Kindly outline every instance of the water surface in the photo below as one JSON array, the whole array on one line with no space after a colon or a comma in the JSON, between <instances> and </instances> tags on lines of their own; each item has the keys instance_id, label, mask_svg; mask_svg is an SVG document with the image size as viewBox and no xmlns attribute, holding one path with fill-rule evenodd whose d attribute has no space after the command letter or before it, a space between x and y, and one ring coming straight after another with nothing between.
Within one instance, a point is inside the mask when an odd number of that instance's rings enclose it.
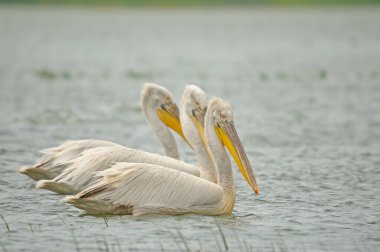
<instances>
[{"instance_id":1,"label":"water surface","mask_svg":"<svg viewBox=\"0 0 380 252\"><path fill-rule=\"evenodd\" d=\"M124 251L128 250L141 251L205 251L226 250L226 245L232 251L376 251L380 248L380 152L380 9L376 7L344 8L300 8L144 9L16 7L0 6L0 215L0 251ZM212 96L220 96L230 102L235 112L236 126L258 177L261 193L256 197L233 165L237 191L236 205L232 216L209 217L193 215L176 216L111 217L106 220L89 216L81 217L81 210L60 203L61 197L47 191L34 189L34 182L15 171L19 166L32 163L39 157L38 150L58 144L67 139L97 138L115 141L131 147L158 152L160 148L139 109L139 94L142 83L152 81L170 88L178 102L185 84L198 84ZM192 153L181 143L182 158L190 162L195 162Z\"/></svg>"}]
</instances>

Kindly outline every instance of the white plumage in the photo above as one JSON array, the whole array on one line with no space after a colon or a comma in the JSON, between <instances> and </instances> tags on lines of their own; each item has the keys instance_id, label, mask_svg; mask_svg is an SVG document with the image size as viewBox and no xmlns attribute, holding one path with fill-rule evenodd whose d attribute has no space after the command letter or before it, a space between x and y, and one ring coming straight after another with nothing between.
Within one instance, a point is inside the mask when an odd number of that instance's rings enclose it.
<instances>
[{"instance_id":1,"label":"white plumage","mask_svg":"<svg viewBox=\"0 0 380 252\"><path fill-rule=\"evenodd\" d=\"M93 173L108 169L116 162L127 162L155 164L182 171L196 176L200 176L199 168L197 167L179 160L168 157L139 150L127 148L122 146L114 146L112 147L100 147L87 150L82 153L76 158L70 161L71 165L67 168L58 176L52 180L41 180L37 182L36 187L40 189L47 189L62 194L69 194L76 193L88 186L96 180Z\"/></svg>"},{"instance_id":2,"label":"white plumage","mask_svg":"<svg viewBox=\"0 0 380 252\"><path fill-rule=\"evenodd\" d=\"M35 180L47 179L51 179L59 175L64 169L68 167L70 161L79 155L84 151L90 149L98 147L113 146L121 146L117 144L112 142L100 140L86 139L82 140L69 140L56 147L46 149L39 151L45 155L37 161L35 165L31 166L25 166L20 168L19 172L27 175Z\"/></svg>"},{"instance_id":3,"label":"white plumage","mask_svg":"<svg viewBox=\"0 0 380 252\"><path fill-rule=\"evenodd\" d=\"M148 213L169 214L176 214L193 213L209 215L231 214L235 201L235 191L230 162L224 146L228 148L236 160L241 171L255 192L258 193L257 183L251 167L233 125L233 116L229 104L220 99L214 98L209 103L205 121L205 131L206 141L209 145L209 152L217 169L218 184L176 170L154 164L129 163L117 163L111 168L98 173L99 179L94 184L75 195L66 197L64 201L84 210L90 214L128 214L139 215Z\"/></svg>"},{"instance_id":4,"label":"white plumage","mask_svg":"<svg viewBox=\"0 0 380 252\"><path fill-rule=\"evenodd\" d=\"M198 167L166 157L123 147L117 146L91 149L84 152L77 158L70 161L71 165L66 168L61 174L52 180L42 180L37 183L36 187L40 189L47 189L60 194L73 194L78 192L91 184L95 181L94 174L96 172L105 170L109 168L116 162L132 162L154 164L163 166L201 177L216 183L216 175L214 166L199 134L203 132L203 122L198 130L189 116L195 113L200 120L203 121L207 106L207 94L197 86L187 86L181 99L181 124L183 124L183 131L188 141L193 147L198 159Z\"/></svg>"},{"instance_id":5,"label":"white plumage","mask_svg":"<svg viewBox=\"0 0 380 252\"><path fill-rule=\"evenodd\" d=\"M89 213L97 214L100 213L131 214L138 215L149 213L166 213L179 214L187 212L191 207L196 212L203 212L205 206L210 207L220 202L223 198L223 189L218 185L201 178L198 178L189 174L165 167L151 164L121 163L117 163L111 168L97 174L102 177L101 181L79 193L76 197L69 197L65 200L70 203L78 202L77 207L85 209ZM96 201L87 201L86 197L96 197ZM98 204L94 202L103 202L103 204Z\"/></svg>"},{"instance_id":6,"label":"white plumage","mask_svg":"<svg viewBox=\"0 0 380 252\"><path fill-rule=\"evenodd\" d=\"M186 138L192 147L198 161L197 165L200 170L200 176L206 179L215 183L217 182L216 170L213 163L211 158L207 150L207 144L202 139L201 135L204 134L204 119L208 104L208 98L206 93L200 88L194 85L188 85L185 89L182 96L180 103L180 119L183 132Z\"/></svg>"},{"instance_id":7,"label":"white plumage","mask_svg":"<svg viewBox=\"0 0 380 252\"><path fill-rule=\"evenodd\" d=\"M61 174L76 157L84 151L87 150L99 147L112 146L121 146L118 144L108 141L88 139L88 140L67 141L56 147L49 148L40 152L45 154L42 158L38 160L36 164L32 166L24 166L19 169L19 172L29 176L30 177L35 180L47 180L52 179ZM174 126L170 124L165 125L166 122L162 121L158 116L158 110L162 110L162 106L165 106L173 112L173 116L179 121L178 109L172 101L173 100L171 92L165 88L155 84L148 83L144 85L141 94L141 104L143 113L147 121L153 130L164 150L167 155L174 158L179 159L178 149L174 138L167 126L169 127ZM179 134L182 135L182 132L180 128L176 127L175 129L180 131Z\"/></svg>"}]
</instances>

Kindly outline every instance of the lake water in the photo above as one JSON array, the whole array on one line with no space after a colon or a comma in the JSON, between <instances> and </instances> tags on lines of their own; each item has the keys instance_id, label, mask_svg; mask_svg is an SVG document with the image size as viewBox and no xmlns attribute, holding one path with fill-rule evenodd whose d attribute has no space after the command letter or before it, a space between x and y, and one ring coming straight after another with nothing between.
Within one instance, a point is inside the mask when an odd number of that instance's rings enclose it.
<instances>
[{"instance_id":1,"label":"lake water","mask_svg":"<svg viewBox=\"0 0 380 252\"><path fill-rule=\"evenodd\" d=\"M335 8L277 8L139 9L0 6L0 215L0 251L219 251L282 251L379 251L380 245L380 8L376 6ZM185 84L198 84L212 96L219 96L229 101L235 112L235 124L257 175L261 194L256 196L233 165L237 189L236 205L232 216L213 217L192 215L174 216L110 217L106 219L80 215L80 210L60 203L61 197L47 191L34 189L34 181L16 172L19 166L32 163L39 157L38 150L58 144L67 139L97 138L115 141L131 147L162 153L142 115L139 106L139 92L145 81L156 82L170 89L178 101ZM186 161L195 162L192 153L181 143L181 155Z\"/></svg>"}]
</instances>

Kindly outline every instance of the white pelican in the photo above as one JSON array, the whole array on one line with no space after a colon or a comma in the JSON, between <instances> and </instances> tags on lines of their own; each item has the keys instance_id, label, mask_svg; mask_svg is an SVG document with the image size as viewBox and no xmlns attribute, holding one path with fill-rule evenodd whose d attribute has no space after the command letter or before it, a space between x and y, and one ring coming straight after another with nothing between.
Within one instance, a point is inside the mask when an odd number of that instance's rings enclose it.
<instances>
[{"instance_id":1,"label":"white pelican","mask_svg":"<svg viewBox=\"0 0 380 252\"><path fill-rule=\"evenodd\" d=\"M177 107L173 101L172 95L169 90L156 84L146 83L143 88L141 94L141 103L142 109L147 121L151 126L154 132L162 146L167 156L178 159L179 157L176 141L167 126L175 131L186 141L183 135L179 119L179 112ZM41 151L45 155L32 166L24 166L19 169L19 172L27 175L35 180L48 179L52 179L59 175L68 165L70 161L86 150L99 147L112 146L121 146L117 144L109 141L87 139L85 140L67 141L56 147L49 148Z\"/></svg>"},{"instance_id":2,"label":"white pelican","mask_svg":"<svg viewBox=\"0 0 380 252\"><path fill-rule=\"evenodd\" d=\"M228 103L218 98L213 98L209 103L205 121L205 137L217 171L218 183L216 184L204 179L158 165L135 163L117 163L111 168L99 173L100 179L96 183L73 196L67 196L63 201L71 204L78 208L85 210L89 214L129 214L138 215L151 213L158 214L176 214L193 213L207 215L231 214L235 201L235 190L230 161L224 146L230 151L245 178L257 195L258 187L253 171L234 127L232 111Z\"/></svg>"},{"instance_id":3,"label":"white pelican","mask_svg":"<svg viewBox=\"0 0 380 252\"><path fill-rule=\"evenodd\" d=\"M200 170L200 177L216 183L217 181L216 171L210 155L207 151L207 143L204 142L204 119L208 103L208 96L200 87L193 85L186 86L180 102L180 120L184 136L192 147L198 161L197 165Z\"/></svg>"},{"instance_id":4,"label":"white pelican","mask_svg":"<svg viewBox=\"0 0 380 252\"><path fill-rule=\"evenodd\" d=\"M206 94L203 90L196 86L187 86L181 99L181 121L183 118L183 132L198 157L198 167L171 158L137 150L127 148L122 146L102 147L87 150L71 161L72 164L65 169L61 174L52 180L41 180L36 184L36 188L50 190L60 194L75 194L87 187L99 178L94 177L95 172L103 171L109 168L116 162L131 162L156 164L191 174L196 176L200 176L213 182L216 182L216 176L215 169L202 141L200 135L203 131L203 123L198 129L194 123L190 118L196 115L199 120L203 122L206 111L208 99ZM199 128L201 132L197 132Z\"/></svg>"}]
</instances>

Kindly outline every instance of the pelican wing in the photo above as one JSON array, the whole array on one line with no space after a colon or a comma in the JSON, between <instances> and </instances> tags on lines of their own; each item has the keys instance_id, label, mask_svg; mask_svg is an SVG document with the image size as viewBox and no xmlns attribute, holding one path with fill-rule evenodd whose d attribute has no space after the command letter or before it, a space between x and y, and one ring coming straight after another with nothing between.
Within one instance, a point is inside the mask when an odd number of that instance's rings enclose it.
<instances>
[{"instance_id":1,"label":"pelican wing","mask_svg":"<svg viewBox=\"0 0 380 252\"><path fill-rule=\"evenodd\" d=\"M97 173L100 178L95 184L82 191L75 196L67 197L65 201L85 210L89 213L103 213L130 214L139 215L145 213L172 213L179 214L188 212L192 212L192 209L199 209L211 207L221 202L223 198L223 190L220 186L209 181L183 172L157 165L137 163L127 163L122 162L114 164L110 169Z\"/></svg>"},{"instance_id":2,"label":"pelican wing","mask_svg":"<svg viewBox=\"0 0 380 252\"><path fill-rule=\"evenodd\" d=\"M40 152L45 154L41 159L37 161L36 167L43 168L53 172L59 170L60 173L62 171L59 167L75 158L84 151L90 149L103 146L120 146L117 144L112 142L100 140L85 139L85 140L70 141L66 141L59 146L45 149Z\"/></svg>"},{"instance_id":3,"label":"pelican wing","mask_svg":"<svg viewBox=\"0 0 380 252\"><path fill-rule=\"evenodd\" d=\"M51 179L55 177L63 171L67 167L69 162L71 161L79 155L85 150L102 146L119 146L118 144L107 141L86 139L87 140L70 141L66 141L58 146L39 151L44 154L33 166L24 166L20 168L20 172L27 175L32 178L36 180L47 179Z\"/></svg>"},{"instance_id":4,"label":"pelican wing","mask_svg":"<svg viewBox=\"0 0 380 252\"><path fill-rule=\"evenodd\" d=\"M201 175L198 167L188 164L182 161L165 156L119 146L112 146L110 147L100 147L87 150L82 153L76 158L69 162L73 163L66 168L63 172L52 181L41 181L37 184L37 188L42 188L51 190L51 188L46 186L47 182L51 186L55 183L60 183L60 188L63 186L71 188L64 192L78 192L93 183L97 178L94 177L95 172L103 171L111 167L116 162L129 162L155 164L161 165L173 169L185 172L197 176ZM65 194L63 191L57 190L52 190L58 193Z\"/></svg>"}]
</instances>

